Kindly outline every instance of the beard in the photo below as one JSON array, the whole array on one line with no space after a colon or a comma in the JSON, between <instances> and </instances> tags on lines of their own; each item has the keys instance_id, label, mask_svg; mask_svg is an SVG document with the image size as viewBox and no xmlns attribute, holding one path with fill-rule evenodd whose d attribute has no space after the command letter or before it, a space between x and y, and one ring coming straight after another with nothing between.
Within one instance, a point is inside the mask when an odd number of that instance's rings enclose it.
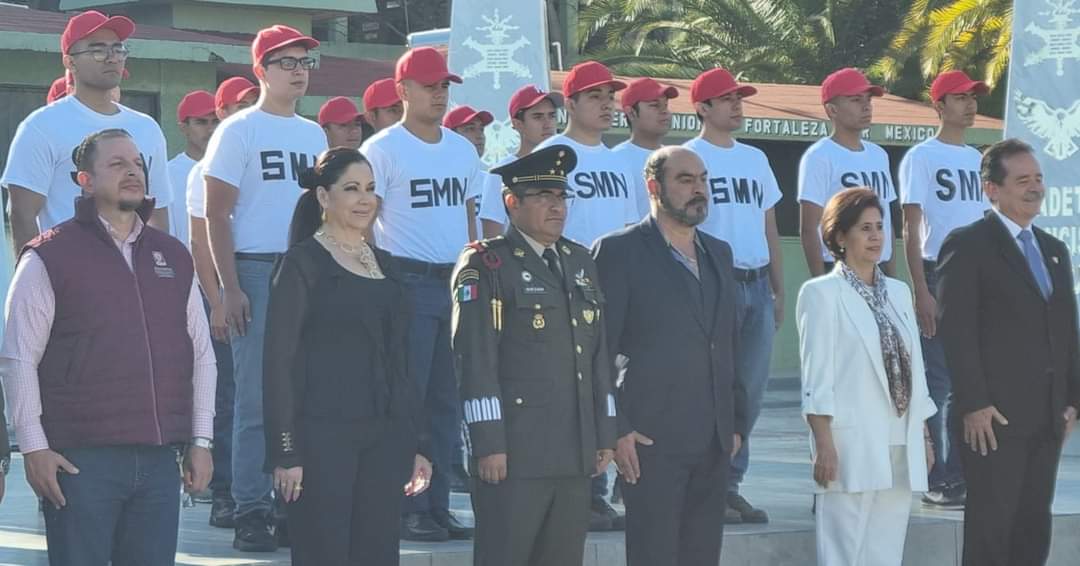
<instances>
[{"instance_id":1,"label":"beard","mask_svg":"<svg viewBox=\"0 0 1080 566\"><path fill-rule=\"evenodd\" d=\"M144 199L121 199L117 204L119 210L125 212L129 212L136 211L143 203Z\"/></svg>"},{"instance_id":2,"label":"beard","mask_svg":"<svg viewBox=\"0 0 1080 566\"><path fill-rule=\"evenodd\" d=\"M689 227L699 226L706 218L708 213L708 208L704 206L698 211L691 208L700 205L705 205L709 201L704 197L696 197L687 202L682 208L678 207L671 201L667 190L661 186L659 198L660 208L677 221L682 224Z\"/></svg>"}]
</instances>

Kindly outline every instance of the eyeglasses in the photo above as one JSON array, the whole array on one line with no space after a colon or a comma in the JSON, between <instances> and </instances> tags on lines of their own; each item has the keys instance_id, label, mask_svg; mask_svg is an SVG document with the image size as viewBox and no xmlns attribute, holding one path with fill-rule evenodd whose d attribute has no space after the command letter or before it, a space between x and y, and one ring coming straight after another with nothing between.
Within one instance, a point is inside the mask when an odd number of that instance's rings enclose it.
<instances>
[{"instance_id":1,"label":"eyeglasses","mask_svg":"<svg viewBox=\"0 0 1080 566\"><path fill-rule=\"evenodd\" d=\"M130 55L130 50L127 45L122 43L109 46L94 46L86 50L68 53L71 57L83 54L89 54L94 61L99 62L105 62L110 56L114 57L118 60L124 60Z\"/></svg>"},{"instance_id":2,"label":"eyeglasses","mask_svg":"<svg viewBox=\"0 0 1080 566\"><path fill-rule=\"evenodd\" d=\"M534 197L538 199L545 205L553 205L567 202L570 197L565 191L558 192L546 190L544 190L537 192L531 192L523 193L521 197L525 198Z\"/></svg>"},{"instance_id":3,"label":"eyeglasses","mask_svg":"<svg viewBox=\"0 0 1080 566\"><path fill-rule=\"evenodd\" d=\"M298 65L307 70L311 70L315 68L317 64L317 59L309 56L299 58L288 56L278 58L266 61L264 65L267 67L275 64L279 65L282 70L289 71L295 70Z\"/></svg>"}]
</instances>

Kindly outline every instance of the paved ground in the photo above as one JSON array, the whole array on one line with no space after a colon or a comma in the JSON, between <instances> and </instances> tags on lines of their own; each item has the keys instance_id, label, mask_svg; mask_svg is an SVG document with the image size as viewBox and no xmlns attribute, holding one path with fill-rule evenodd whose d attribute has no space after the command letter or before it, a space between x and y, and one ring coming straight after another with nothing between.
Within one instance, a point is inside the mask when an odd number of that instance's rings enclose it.
<instances>
[{"instance_id":1,"label":"paved ground","mask_svg":"<svg viewBox=\"0 0 1080 566\"><path fill-rule=\"evenodd\" d=\"M797 380L777 379L767 396L765 409L752 439L752 465L743 493L753 502L769 511L773 520L768 526L736 526L728 528L725 548L734 553L743 544L760 545L760 536L783 540L786 535L811 531L813 523L809 509L811 486L806 428L799 416ZM36 566L47 565L43 522L36 510L36 500L23 479L22 462L16 456L7 485L7 494L0 508L0 565ZM186 565L223 566L248 565L285 565L290 563L287 549L269 555L243 554L231 548L232 532L208 527L207 522L209 505L199 505L183 511L177 564ZM1054 513L1063 515L1080 514L1080 456L1068 456L1062 460ZM434 553L447 556L446 563L460 563L470 543L424 544L402 544L403 563L437 564L443 561L426 557ZM921 528L941 532L940 527L961 520L960 512L925 511L913 500L912 532ZM621 538L621 534L605 533L589 536L601 556ZM452 505L466 522L472 520L467 495L455 494ZM588 560L590 564L611 564L615 561L599 556ZM793 563L810 564L813 556ZM782 562L762 560L753 563L769 564ZM1075 545L1058 536L1061 544ZM1053 563L1075 564L1075 553L1071 561ZM1055 555L1062 553L1055 547Z\"/></svg>"}]
</instances>

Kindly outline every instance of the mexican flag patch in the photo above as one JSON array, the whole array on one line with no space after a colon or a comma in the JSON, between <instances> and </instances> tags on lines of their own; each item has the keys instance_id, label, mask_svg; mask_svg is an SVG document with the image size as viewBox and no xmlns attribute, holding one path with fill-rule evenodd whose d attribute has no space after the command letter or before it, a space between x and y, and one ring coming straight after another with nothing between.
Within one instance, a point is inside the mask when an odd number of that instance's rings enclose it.
<instances>
[{"instance_id":1,"label":"mexican flag patch","mask_svg":"<svg viewBox=\"0 0 1080 566\"><path fill-rule=\"evenodd\" d=\"M478 298L478 286L474 282L469 284L462 284L457 287L455 295L456 301L459 303L464 303L469 302Z\"/></svg>"}]
</instances>

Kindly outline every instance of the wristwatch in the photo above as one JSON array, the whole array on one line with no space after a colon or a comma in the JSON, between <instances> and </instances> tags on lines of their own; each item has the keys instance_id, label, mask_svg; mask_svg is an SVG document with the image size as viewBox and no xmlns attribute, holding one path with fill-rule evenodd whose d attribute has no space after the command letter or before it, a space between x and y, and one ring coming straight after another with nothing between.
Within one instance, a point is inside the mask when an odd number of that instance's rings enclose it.
<instances>
[{"instance_id":1,"label":"wristwatch","mask_svg":"<svg viewBox=\"0 0 1080 566\"><path fill-rule=\"evenodd\" d=\"M202 437L194 437L191 442L191 446L199 447L208 450L212 450L214 445L212 440L208 438Z\"/></svg>"}]
</instances>

